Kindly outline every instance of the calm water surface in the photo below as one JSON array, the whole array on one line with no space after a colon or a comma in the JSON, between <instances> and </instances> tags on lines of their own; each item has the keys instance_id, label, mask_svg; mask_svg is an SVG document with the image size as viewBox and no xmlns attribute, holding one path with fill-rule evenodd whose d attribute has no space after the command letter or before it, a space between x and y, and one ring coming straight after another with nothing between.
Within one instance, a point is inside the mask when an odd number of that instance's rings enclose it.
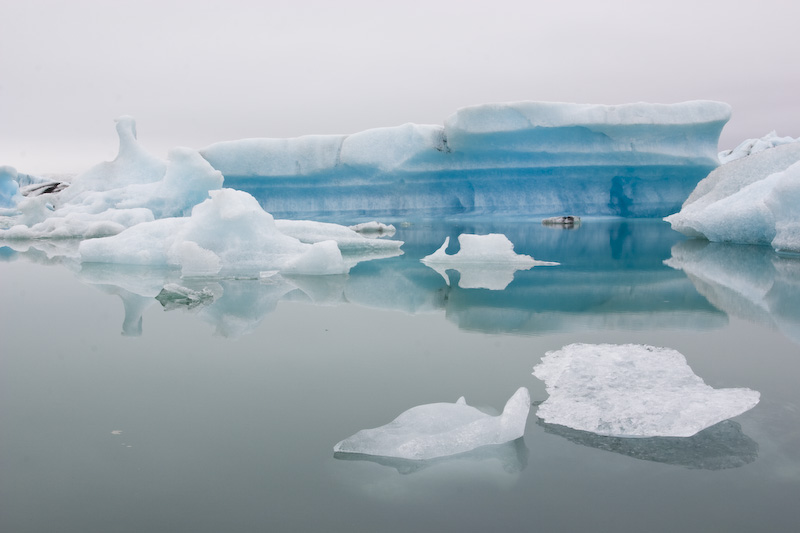
<instances>
[{"instance_id":1,"label":"calm water surface","mask_svg":"<svg viewBox=\"0 0 800 533\"><path fill-rule=\"evenodd\" d=\"M800 259L777 256L768 249L686 242L661 222L590 220L575 230L552 229L528 221L415 223L398 229L397 238L406 242L403 256L361 263L348 276L255 280L183 280L174 272L85 265L53 257L47 245L0 247L0 296L2 300L0 383L0 530L9 532L272 531L797 531L800 508ZM642 343L672 347L684 354L693 371L712 387L748 387L762 393L756 408L688 439L614 439L545 424L531 412L523 439L428 463L333 455L333 444L361 429L383 425L413 406L465 397L470 405L498 409L519 386L529 387L535 404L547 398L543 384L530 374L545 353L574 342ZM515 272L505 289L467 288L466 274L449 270L447 279L418 261L451 236L451 251L459 233L505 232L519 252L562 265ZM206 293L198 304L155 298L169 282Z\"/></svg>"}]
</instances>

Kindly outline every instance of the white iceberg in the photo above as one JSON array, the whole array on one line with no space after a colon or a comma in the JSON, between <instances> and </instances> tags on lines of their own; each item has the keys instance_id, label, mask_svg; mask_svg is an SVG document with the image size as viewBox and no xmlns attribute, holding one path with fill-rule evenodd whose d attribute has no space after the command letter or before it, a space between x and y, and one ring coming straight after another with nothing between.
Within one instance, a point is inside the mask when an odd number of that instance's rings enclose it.
<instances>
[{"instance_id":1,"label":"white iceberg","mask_svg":"<svg viewBox=\"0 0 800 533\"><path fill-rule=\"evenodd\" d=\"M800 252L800 142L791 142L732 161L718 168L700 183L678 213L665 217L674 229L689 236L705 238L711 241L747 244L770 245L778 251Z\"/></svg>"},{"instance_id":2,"label":"white iceberg","mask_svg":"<svg viewBox=\"0 0 800 533\"><path fill-rule=\"evenodd\" d=\"M119 139L119 151L115 160L98 164L75 178L67 188L52 187L50 193L30 195L17 203L15 212L0 221L0 227L8 228L0 232L0 239L91 238L117 234L126 228L156 219L188 215L194 206L208 198L209 191L219 189L223 183L223 175L213 168L195 151L185 148L176 148L170 151L166 162L149 154L137 141L135 123L131 117L122 117L116 120Z\"/></svg>"},{"instance_id":3,"label":"white iceberg","mask_svg":"<svg viewBox=\"0 0 800 533\"><path fill-rule=\"evenodd\" d=\"M255 276L262 270L275 270L299 274L339 274L348 272L335 241L331 240L308 244L283 234L277 228L271 215L262 209L252 196L240 191L222 189L211 192L211 198L194 207L191 217L167 218L139 224L111 237L83 241L78 248L83 262L180 267L184 276L217 276L233 270L238 274L248 272Z\"/></svg>"},{"instance_id":4,"label":"white iceberg","mask_svg":"<svg viewBox=\"0 0 800 533\"><path fill-rule=\"evenodd\" d=\"M449 237L445 238L444 244L434 253L422 258L421 262L438 272L449 285L451 280L447 274L448 269L458 270L461 276L458 285L462 288L484 288L492 290L503 290L510 284L517 270L527 270L535 266L552 266L560 263L539 261L530 256L515 253L511 242L504 234L473 235L469 234L461 234L458 238L460 248L458 252L452 255L447 254L446 250L449 245Z\"/></svg>"},{"instance_id":5,"label":"white iceberg","mask_svg":"<svg viewBox=\"0 0 800 533\"><path fill-rule=\"evenodd\" d=\"M572 344L546 354L540 363L534 367L533 375L545 382L549 398L539 406L537 416L546 422L602 435L622 437L688 437L719 422L739 415L755 406L759 402L760 393L746 388L728 389L714 389L693 373L682 354L672 349L642 345Z\"/></svg>"},{"instance_id":6,"label":"white iceberg","mask_svg":"<svg viewBox=\"0 0 800 533\"><path fill-rule=\"evenodd\" d=\"M463 396L455 403L438 403L421 405L407 410L390 423L378 428L362 430L333 446L335 452L360 454L416 460L424 460L463 453L482 446L505 443L523 437L531 402L528 390L521 386L507 402L501 415L493 416L467 405Z\"/></svg>"}]
</instances>

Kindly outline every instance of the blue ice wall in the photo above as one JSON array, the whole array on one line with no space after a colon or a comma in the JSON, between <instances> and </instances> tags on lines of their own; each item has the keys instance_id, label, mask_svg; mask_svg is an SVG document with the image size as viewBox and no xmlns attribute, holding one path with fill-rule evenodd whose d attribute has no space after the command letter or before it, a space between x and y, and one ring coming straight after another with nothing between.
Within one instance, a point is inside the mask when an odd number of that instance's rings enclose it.
<instances>
[{"instance_id":1,"label":"blue ice wall","mask_svg":"<svg viewBox=\"0 0 800 533\"><path fill-rule=\"evenodd\" d=\"M523 102L464 107L446 120L444 126L406 124L398 127L373 129L351 135L320 135L286 139L250 139L218 143L200 152L225 178L225 185L251 192L268 212L283 218L341 218L479 215L519 215L546 216L566 213L587 216L662 217L677 211L699 181L718 165L717 146L720 131L731 115L729 105L716 102L697 101L678 104L629 104L617 106Z\"/></svg>"}]
</instances>

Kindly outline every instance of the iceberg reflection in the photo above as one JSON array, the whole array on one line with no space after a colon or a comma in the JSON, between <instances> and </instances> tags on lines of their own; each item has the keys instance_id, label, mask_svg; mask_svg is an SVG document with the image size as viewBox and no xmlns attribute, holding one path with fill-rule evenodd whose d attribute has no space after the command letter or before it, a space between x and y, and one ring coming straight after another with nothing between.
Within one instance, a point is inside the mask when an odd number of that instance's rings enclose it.
<instances>
[{"instance_id":1,"label":"iceberg reflection","mask_svg":"<svg viewBox=\"0 0 800 533\"><path fill-rule=\"evenodd\" d=\"M676 244L672 249L672 257L664 264L684 272L703 296L718 309L732 316L763 324L778 330L794 342L800 345L800 258L779 254L767 247L707 242L703 240L692 240Z\"/></svg>"},{"instance_id":2,"label":"iceberg reflection","mask_svg":"<svg viewBox=\"0 0 800 533\"><path fill-rule=\"evenodd\" d=\"M401 475L412 474L433 467L444 464L497 462L503 471L510 474L518 473L525 469L528 461L529 451L524 442L524 437L501 444L483 446L469 451L454 455L424 460L415 460L355 453L335 452L333 458L349 461L366 461L397 470Z\"/></svg>"},{"instance_id":3,"label":"iceberg reflection","mask_svg":"<svg viewBox=\"0 0 800 533\"><path fill-rule=\"evenodd\" d=\"M576 444L624 455L637 459L685 467L690 469L719 470L737 468L753 462L758 458L759 444L743 433L740 424L729 419L703 430L691 437L670 437L628 438L604 436L555 424L549 424L538 418L536 423L544 428L545 432L562 437Z\"/></svg>"},{"instance_id":4,"label":"iceberg reflection","mask_svg":"<svg viewBox=\"0 0 800 533\"><path fill-rule=\"evenodd\" d=\"M509 220L490 222L477 220L470 222L420 222L398 225L396 238L405 242L401 255L370 252L364 257L347 253L344 261L354 261L349 274L321 276L290 275L278 272L262 272L261 276L204 278L182 277L179 269L80 263L75 241L13 241L7 259L66 266L82 281L121 298L125 308L123 331L125 335L140 335L142 314L158 300L165 309L189 312L212 325L217 334L234 338L253 330L282 300L310 302L316 305L354 305L410 313L441 313L461 329L494 333L537 334L611 328L635 330L669 328L698 330L720 327L727 323L724 306L709 304L704 289L675 269L669 250L681 237L660 221L586 220L575 231L554 231L536 221ZM458 253L457 237L463 233L478 235L502 232L513 244L515 252L559 262L560 267L515 271L501 289L472 288L457 271L449 270L450 284L438 273L419 261L439 249L446 238L451 237L447 255ZM769 297L783 301L785 318L799 315L778 291ZM787 262L784 283L790 285L792 263ZM674 250L682 250L691 243L675 246ZM730 260L725 267L736 268Z\"/></svg>"}]
</instances>

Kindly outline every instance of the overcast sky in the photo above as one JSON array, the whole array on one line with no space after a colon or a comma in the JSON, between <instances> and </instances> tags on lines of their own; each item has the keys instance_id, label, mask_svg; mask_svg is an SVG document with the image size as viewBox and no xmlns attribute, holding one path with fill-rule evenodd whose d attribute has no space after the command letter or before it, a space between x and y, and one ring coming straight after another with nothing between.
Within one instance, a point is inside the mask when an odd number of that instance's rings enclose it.
<instances>
[{"instance_id":1,"label":"overcast sky","mask_svg":"<svg viewBox=\"0 0 800 533\"><path fill-rule=\"evenodd\" d=\"M732 0L678 0L653 2L620 0L486 1L451 0L227 1L112 0L24 1L0 0L0 162L24 172L76 172L115 155L117 143L112 119L125 113L135 116L140 141L159 156L175 145L201 148L214 142L249 137L287 137L319 133L346 133L409 122L439 124L459 107L489 102L533 100L615 104L640 101L669 103L697 99L721 100L732 104L735 115L722 134L721 149L775 130L781 135L800 136L800 64L797 39L800 1L774 0L762 4Z\"/></svg>"}]
</instances>

